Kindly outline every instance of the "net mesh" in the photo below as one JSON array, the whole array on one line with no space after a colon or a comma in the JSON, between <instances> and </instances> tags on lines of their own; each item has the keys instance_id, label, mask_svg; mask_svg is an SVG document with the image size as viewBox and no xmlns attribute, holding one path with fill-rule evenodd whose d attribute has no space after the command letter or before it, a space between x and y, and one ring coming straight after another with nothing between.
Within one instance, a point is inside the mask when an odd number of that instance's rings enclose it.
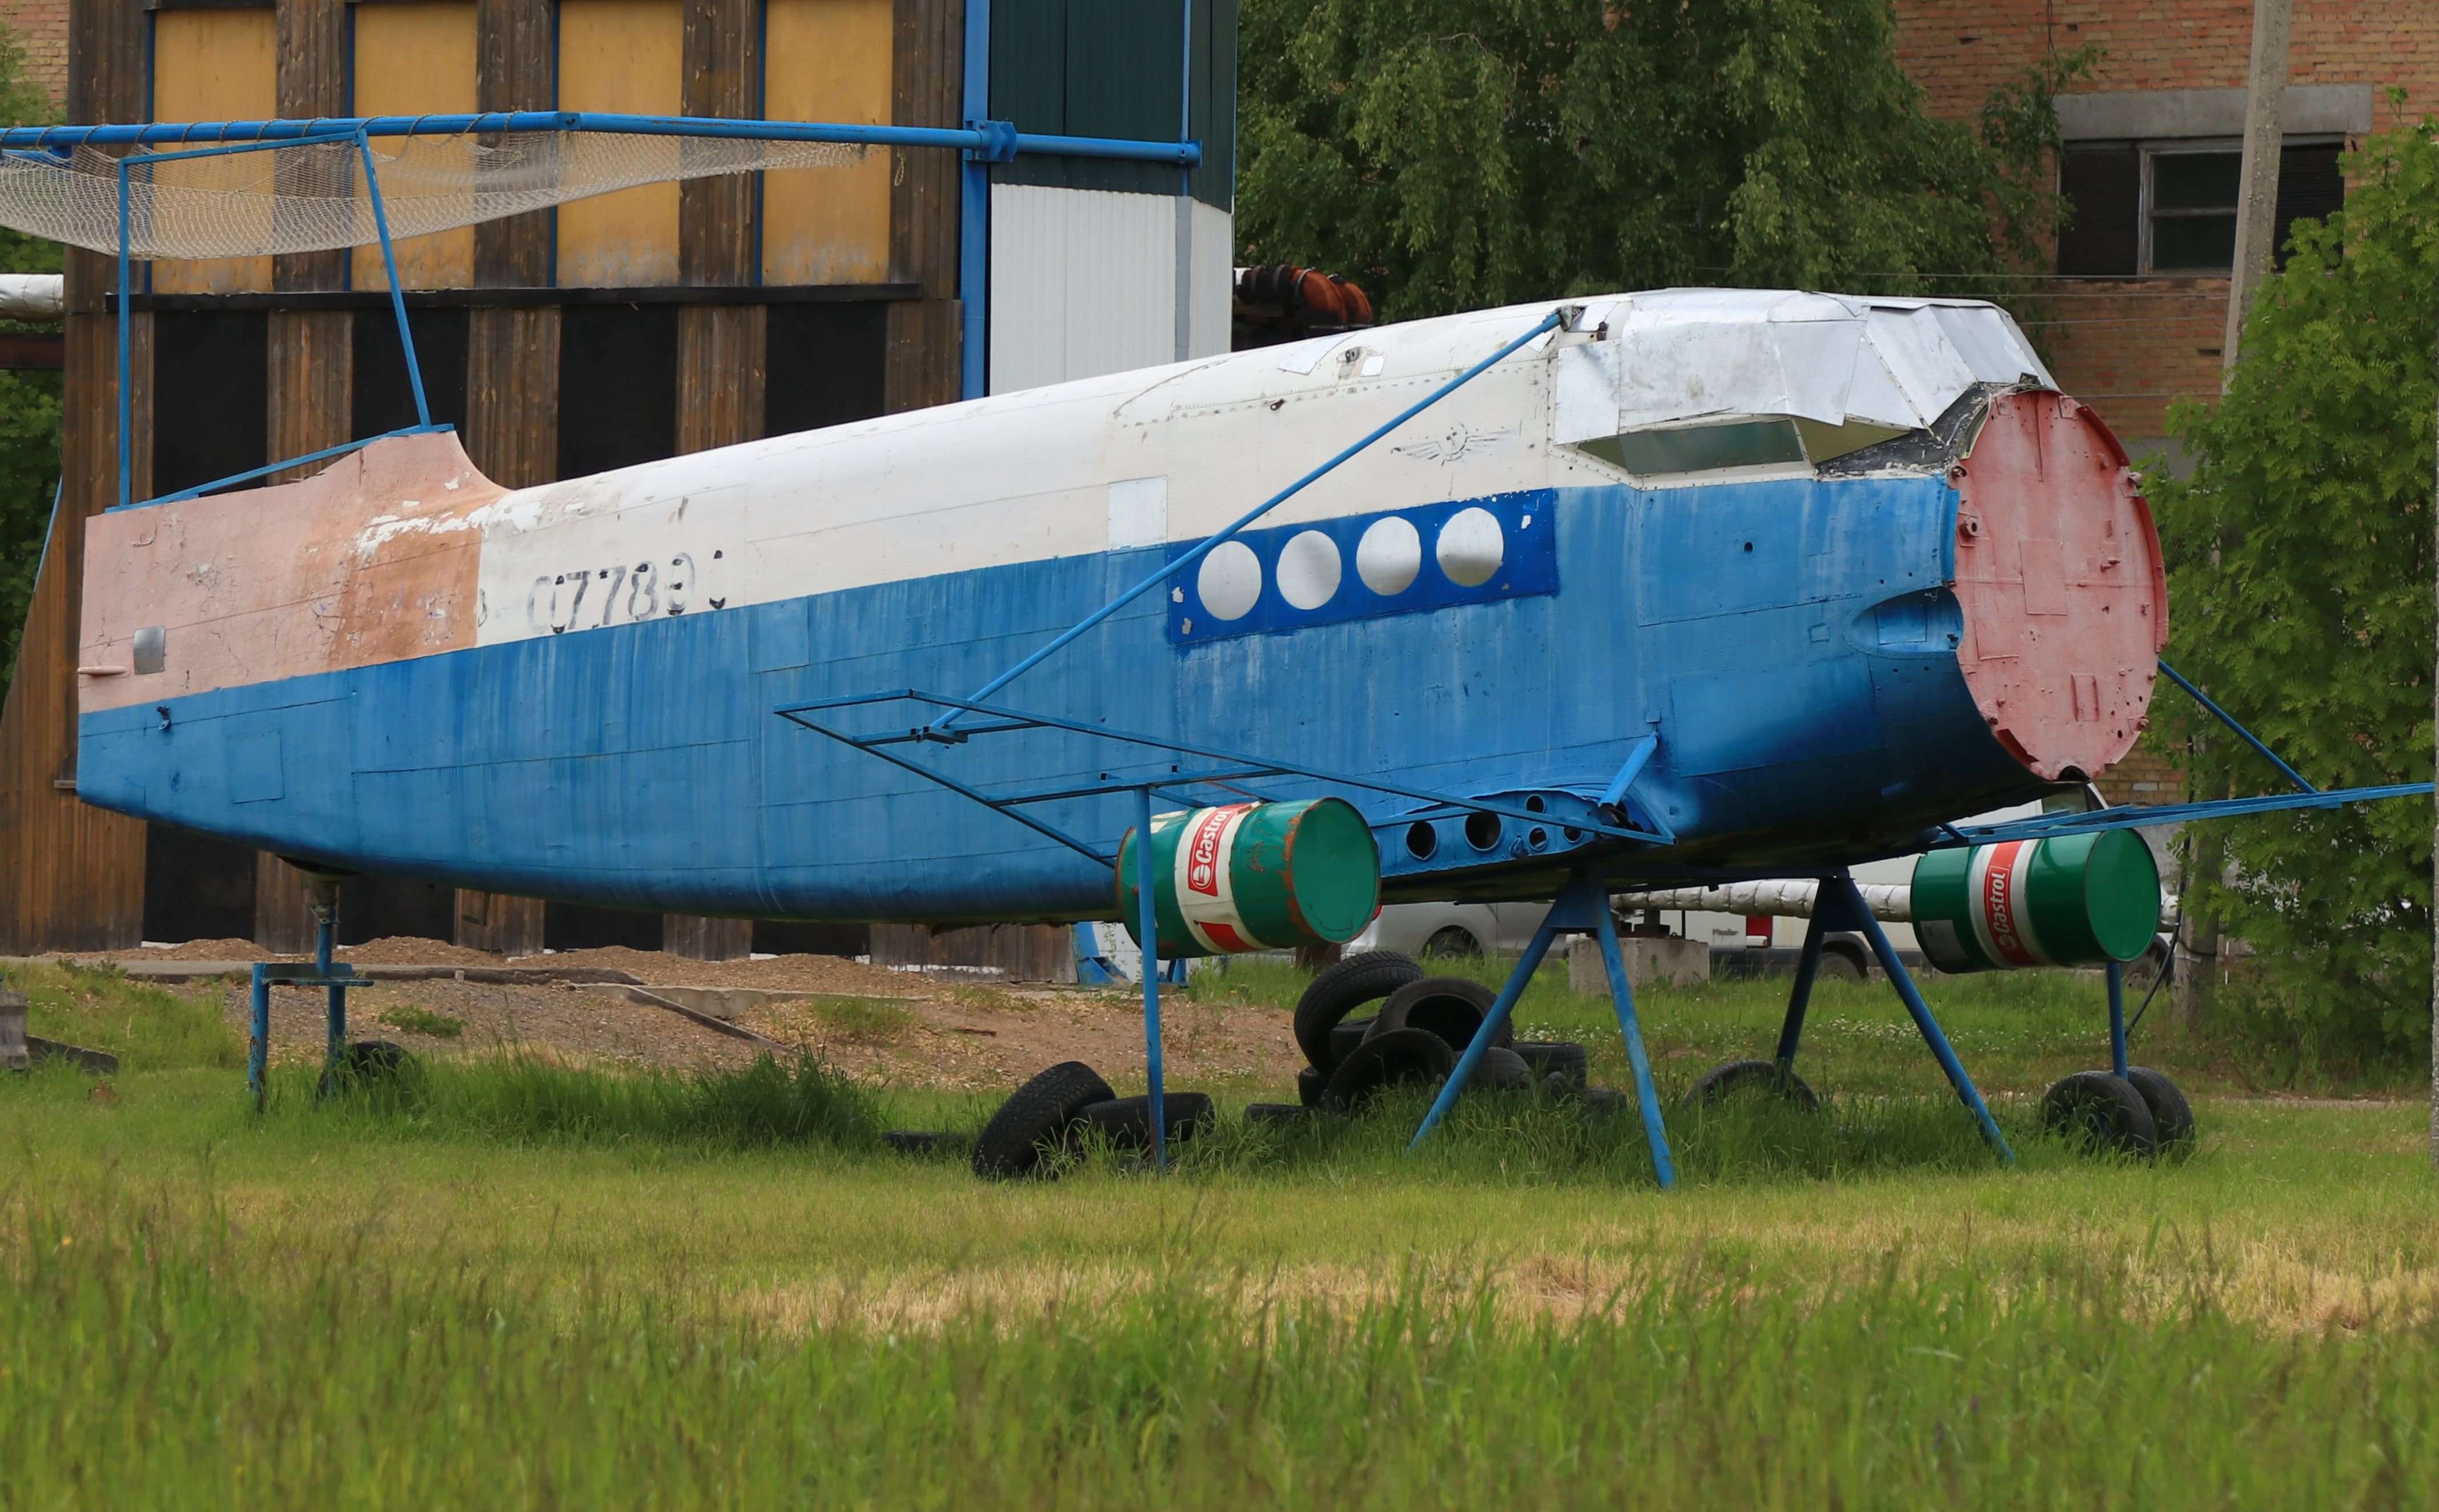
<instances>
[{"instance_id":1,"label":"net mesh","mask_svg":"<svg viewBox=\"0 0 2439 1512\"><path fill-rule=\"evenodd\" d=\"M443 231L641 185L749 171L840 166L861 161L871 149L856 145L595 132L523 132L377 138L371 144L385 215L393 240ZM329 250L380 240L360 149L351 141L279 147L130 167L129 222L131 254L139 258L199 258ZM114 255L119 245L118 159L109 151L81 146L65 159L43 151L0 153L0 226Z\"/></svg>"}]
</instances>

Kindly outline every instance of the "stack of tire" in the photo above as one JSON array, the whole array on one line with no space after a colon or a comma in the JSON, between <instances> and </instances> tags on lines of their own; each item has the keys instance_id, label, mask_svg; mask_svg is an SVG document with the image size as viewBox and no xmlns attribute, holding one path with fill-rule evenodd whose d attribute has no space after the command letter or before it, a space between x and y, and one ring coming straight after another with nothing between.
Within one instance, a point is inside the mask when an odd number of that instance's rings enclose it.
<instances>
[{"instance_id":1,"label":"stack of tire","mask_svg":"<svg viewBox=\"0 0 2439 1512\"><path fill-rule=\"evenodd\" d=\"M1298 1076L1298 1105L1256 1105L1247 1112L1255 1120L1294 1118L1313 1112L1350 1112L1388 1088L1408 1084L1437 1086L1449 1076L1487 1018L1496 999L1492 990L1466 978L1429 975L1414 959L1394 952L1369 952L1346 958L1318 974L1300 999L1293 1017L1294 1037L1308 1062ZM1516 1042L1510 1025L1501 1023L1477 1068L1470 1087L1581 1095L1587 1092L1588 1058L1578 1042Z\"/></svg>"},{"instance_id":2,"label":"stack of tire","mask_svg":"<svg viewBox=\"0 0 2439 1512\"><path fill-rule=\"evenodd\" d=\"M1120 1097L1094 1069L1078 1060L1057 1064L1024 1083L1002 1104L976 1139L971 1165L978 1175L994 1180L1056 1175L1062 1160L1095 1135L1118 1150L1147 1152L1152 1148L1150 1096ZM1210 1096L1191 1091L1166 1091L1162 1103L1167 1145L1188 1140L1212 1121L1214 1111Z\"/></svg>"}]
</instances>

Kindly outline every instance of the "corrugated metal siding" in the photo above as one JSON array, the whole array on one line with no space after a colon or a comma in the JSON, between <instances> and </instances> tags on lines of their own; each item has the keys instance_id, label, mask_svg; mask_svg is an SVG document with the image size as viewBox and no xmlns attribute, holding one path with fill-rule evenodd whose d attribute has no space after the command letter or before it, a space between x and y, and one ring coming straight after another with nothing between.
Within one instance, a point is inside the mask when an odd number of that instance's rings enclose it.
<instances>
[{"instance_id":1,"label":"corrugated metal siding","mask_svg":"<svg viewBox=\"0 0 2439 1512\"><path fill-rule=\"evenodd\" d=\"M1180 131L1181 39L1187 7L1181 0L998 0L992 10L991 114L1028 132L1174 141ZM1190 175L1193 196L1222 210L1233 205L1237 0L1193 0L1192 100L1185 132L1204 144L1206 165ZM994 168L994 184L1052 186L1173 196L1180 191L1181 174L1157 165L1039 156Z\"/></svg>"},{"instance_id":2,"label":"corrugated metal siding","mask_svg":"<svg viewBox=\"0 0 2439 1512\"><path fill-rule=\"evenodd\" d=\"M1179 218L1172 199L1128 193L995 185L991 204L990 390L996 394L1227 350L1232 218L1225 212L1193 203L1187 229L1188 352L1178 352Z\"/></svg>"}]
</instances>

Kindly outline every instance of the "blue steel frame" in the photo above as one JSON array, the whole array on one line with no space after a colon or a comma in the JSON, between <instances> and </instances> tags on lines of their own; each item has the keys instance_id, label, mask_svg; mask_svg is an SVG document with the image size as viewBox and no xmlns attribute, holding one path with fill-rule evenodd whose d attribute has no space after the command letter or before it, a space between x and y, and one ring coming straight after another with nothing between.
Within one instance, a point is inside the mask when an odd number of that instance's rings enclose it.
<instances>
[{"instance_id":1,"label":"blue steel frame","mask_svg":"<svg viewBox=\"0 0 2439 1512\"><path fill-rule=\"evenodd\" d=\"M984 329L988 254L988 166L1024 152L1176 163L1184 172L1201 164L1201 144L1186 140L1170 143L1018 133L1011 123L970 117L963 130L571 112L509 112L463 115L0 129L0 151L41 151L63 158L77 147L175 145L175 151L134 153L118 160L117 335L119 422L117 509L140 507L132 497L131 287L133 166L280 148L354 141L359 147L419 423L142 501L146 505L189 498L301 465L336 457L388 437L451 429L433 425L404 306L370 138L512 132L596 132L710 138L828 142L846 145L952 148L966 159L959 290L966 302L965 380L969 398L977 394L978 329ZM988 62L969 47L968 100L979 86L987 98ZM988 38L988 0L972 0L968 25Z\"/></svg>"},{"instance_id":2,"label":"blue steel frame","mask_svg":"<svg viewBox=\"0 0 2439 1512\"><path fill-rule=\"evenodd\" d=\"M251 987L251 1023L248 1052L248 1087L257 1113L263 1112L267 1103L267 1057L270 1030L271 986L279 985L327 987L326 1094L336 1090L344 1059L347 1026L346 993L350 987L364 984L349 965L331 961L336 929L336 895L333 887L326 907L316 903L317 932L315 962L312 968L284 968L275 963L258 963L253 967Z\"/></svg>"}]
</instances>

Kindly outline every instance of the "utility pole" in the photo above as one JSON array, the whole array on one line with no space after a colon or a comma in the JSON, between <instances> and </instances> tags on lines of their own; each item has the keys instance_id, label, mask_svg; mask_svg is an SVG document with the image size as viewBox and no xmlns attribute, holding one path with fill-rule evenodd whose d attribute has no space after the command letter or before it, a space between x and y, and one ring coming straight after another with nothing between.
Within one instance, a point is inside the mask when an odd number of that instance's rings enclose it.
<instances>
[{"instance_id":1,"label":"utility pole","mask_svg":"<svg viewBox=\"0 0 2439 1512\"><path fill-rule=\"evenodd\" d=\"M2243 324L2272 261L2282 144L2283 98L2288 80L2291 0L2255 0L2235 235L2236 239L2222 353L2224 369L2232 369L2237 361Z\"/></svg>"}]
</instances>

